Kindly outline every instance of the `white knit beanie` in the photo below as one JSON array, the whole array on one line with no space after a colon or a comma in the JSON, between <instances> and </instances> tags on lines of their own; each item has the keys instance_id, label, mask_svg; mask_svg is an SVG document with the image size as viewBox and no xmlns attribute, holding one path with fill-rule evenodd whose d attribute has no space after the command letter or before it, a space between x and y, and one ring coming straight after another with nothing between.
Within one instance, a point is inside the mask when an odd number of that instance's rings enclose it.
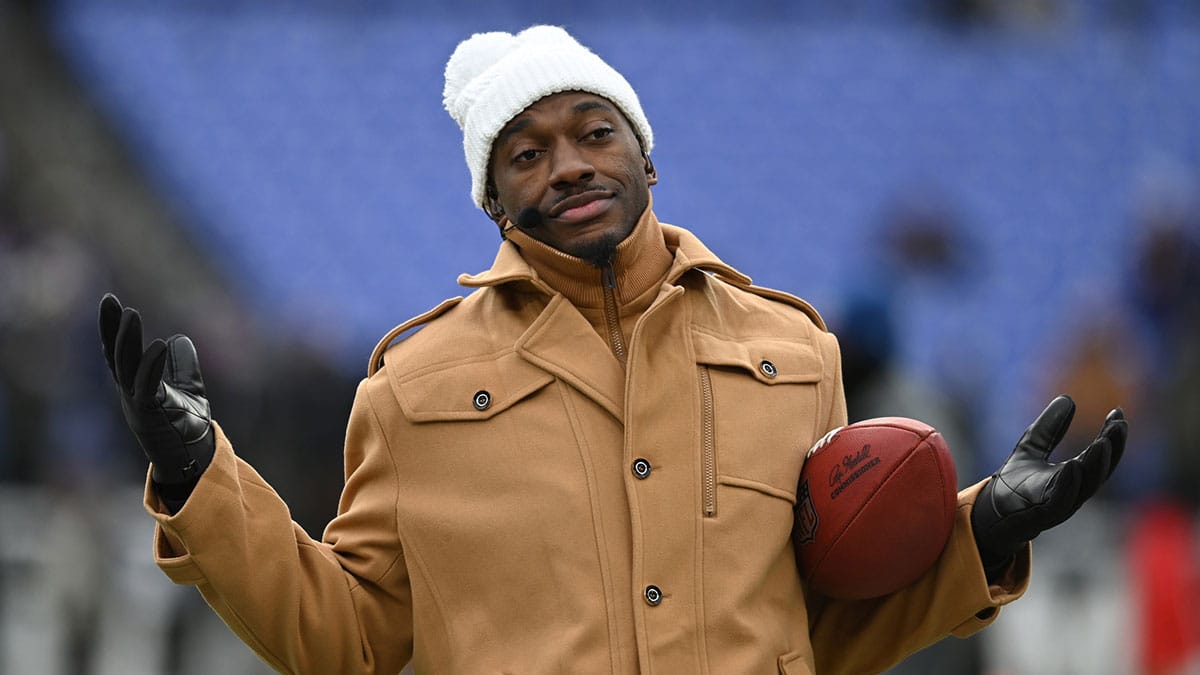
<instances>
[{"instance_id":1,"label":"white knit beanie","mask_svg":"<svg viewBox=\"0 0 1200 675\"><path fill-rule=\"evenodd\" d=\"M445 71L444 106L463 131L464 154L472 176L472 198L477 205L484 206L485 187L492 144L500 131L509 121L533 103L550 94L567 91L584 91L604 97L618 106L632 124L647 154L653 147L652 132L635 92L623 76L559 27L542 25L528 28L515 35L503 32L476 33L459 44L447 63Z\"/></svg>"}]
</instances>

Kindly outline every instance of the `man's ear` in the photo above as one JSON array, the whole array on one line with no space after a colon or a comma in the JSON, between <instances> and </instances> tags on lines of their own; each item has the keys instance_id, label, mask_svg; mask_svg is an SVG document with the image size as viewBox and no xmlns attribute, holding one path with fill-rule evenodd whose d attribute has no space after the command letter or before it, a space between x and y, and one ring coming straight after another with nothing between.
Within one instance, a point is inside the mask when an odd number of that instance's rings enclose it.
<instances>
[{"instance_id":1,"label":"man's ear","mask_svg":"<svg viewBox=\"0 0 1200 675\"><path fill-rule=\"evenodd\" d=\"M483 207L488 216L495 222L499 224L501 220L505 216L505 212L498 199L498 194L494 185L489 181L486 186Z\"/></svg>"},{"instance_id":2,"label":"man's ear","mask_svg":"<svg viewBox=\"0 0 1200 675\"><path fill-rule=\"evenodd\" d=\"M645 169L647 177L648 185L652 186L657 184L658 180L657 172L652 160L647 153L643 152L643 156L645 165Z\"/></svg>"}]
</instances>

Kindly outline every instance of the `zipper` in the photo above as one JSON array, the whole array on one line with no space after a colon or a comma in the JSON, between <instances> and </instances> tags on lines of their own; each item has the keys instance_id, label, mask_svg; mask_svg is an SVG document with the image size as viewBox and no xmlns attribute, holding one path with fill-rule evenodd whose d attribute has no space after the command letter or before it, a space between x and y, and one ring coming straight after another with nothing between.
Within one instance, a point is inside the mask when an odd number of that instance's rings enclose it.
<instances>
[{"instance_id":1,"label":"zipper","mask_svg":"<svg viewBox=\"0 0 1200 675\"><path fill-rule=\"evenodd\" d=\"M616 296L616 278L610 261L601 267L602 282L604 301L604 314L611 350L623 367L627 360L625 342L622 333Z\"/></svg>"},{"instance_id":2,"label":"zipper","mask_svg":"<svg viewBox=\"0 0 1200 675\"><path fill-rule=\"evenodd\" d=\"M716 463L714 407L711 381L708 367L701 365L699 370L702 400L701 440L702 460L702 507L704 517L716 517Z\"/></svg>"}]
</instances>

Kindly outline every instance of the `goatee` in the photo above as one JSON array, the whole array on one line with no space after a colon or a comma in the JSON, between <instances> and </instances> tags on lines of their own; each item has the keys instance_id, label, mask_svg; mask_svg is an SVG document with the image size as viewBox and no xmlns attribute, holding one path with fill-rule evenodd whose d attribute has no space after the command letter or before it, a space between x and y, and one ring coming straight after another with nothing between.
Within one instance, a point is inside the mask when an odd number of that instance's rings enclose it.
<instances>
[{"instance_id":1,"label":"goatee","mask_svg":"<svg viewBox=\"0 0 1200 675\"><path fill-rule=\"evenodd\" d=\"M605 233L594 240L582 244L568 253L588 262L597 268L601 268L610 265L615 257L617 247L623 239L615 233Z\"/></svg>"}]
</instances>

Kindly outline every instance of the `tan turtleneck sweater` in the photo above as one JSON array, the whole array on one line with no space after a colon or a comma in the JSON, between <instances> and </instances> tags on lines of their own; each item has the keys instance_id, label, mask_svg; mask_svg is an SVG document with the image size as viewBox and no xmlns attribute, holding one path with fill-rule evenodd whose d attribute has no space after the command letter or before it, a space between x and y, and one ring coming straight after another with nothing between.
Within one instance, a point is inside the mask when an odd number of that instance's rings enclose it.
<instances>
[{"instance_id":1,"label":"tan turtleneck sweater","mask_svg":"<svg viewBox=\"0 0 1200 675\"><path fill-rule=\"evenodd\" d=\"M670 269L674 256L667 246L660 226L649 204L630 235L618 245L612 264L615 287L613 291L623 341L626 345L636 322L657 296ZM516 245L539 279L566 297L580 312L601 336L609 341L609 334L603 270L584 260L559 251L513 227L506 237Z\"/></svg>"}]
</instances>

